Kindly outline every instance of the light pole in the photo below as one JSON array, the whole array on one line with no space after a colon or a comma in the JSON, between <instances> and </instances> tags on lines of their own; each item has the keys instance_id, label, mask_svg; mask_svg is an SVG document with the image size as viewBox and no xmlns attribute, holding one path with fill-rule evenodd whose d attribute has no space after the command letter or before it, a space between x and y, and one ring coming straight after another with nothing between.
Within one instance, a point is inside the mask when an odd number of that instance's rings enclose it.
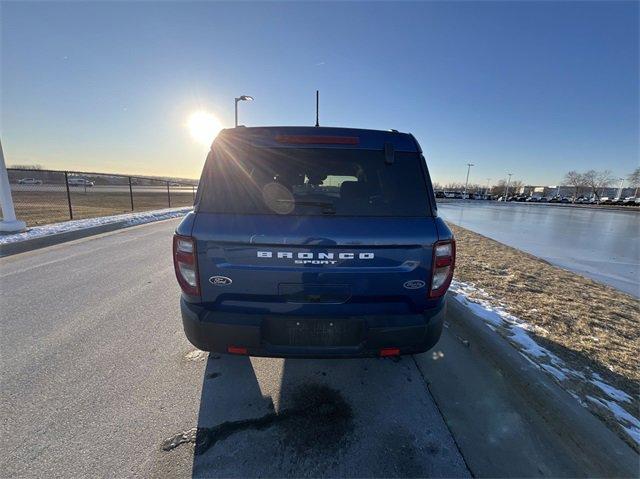
<instances>
[{"instance_id":1,"label":"light pole","mask_svg":"<svg viewBox=\"0 0 640 479\"><path fill-rule=\"evenodd\" d=\"M508 197L508 193L509 189L510 181L513 174L511 173L509 173L508 176L508 180L505 191L505 202Z\"/></svg>"},{"instance_id":2,"label":"light pole","mask_svg":"<svg viewBox=\"0 0 640 479\"><path fill-rule=\"evenodd\" d=\"M465 186L464 192L463 199L467 199L467 191L468 181L469 177L470 169L475 164L467 163L468 168L466 177Z\"/></svg>"},{"instance_id":3,"label":"light pole","mask_svg":"<svg viewBox=\"0 0 640 479\"><path fill-rule=\"evenodd\" d=\"M0 144L0 206L2 210L3 219L0 222L0 232L7 233L26 231L26 225L24 222L16 219L15 211L13 203L11 191L1 143Z\"/></svg>"},{"instance_id":4,"label":"light pole","mask_svg":"<svg viewBox=\"0 0 640 479\"><path fill-rule=\"evenodd\" d=\"M243 95L235 98L235 127L239 126L238 125L238 102L241 101L252 101L255 99L252 97L247 95Z\"/></svg>"},{"instance_id":5,"label":"light pole","mask_svg":"<svg viewBox=\"0 0 640 479\"><path fill-rule=\"evenodd\" d=\"M623 187L624 182L624 178L619 178L620 182L620 185L618 190L617 197L619 199L621 199Z\"/></svg>"},{"instance_id":6,"label":"light pole","mask_svg":"<svg viewBox=\"0 0 640 479\"><path fill-rule=\"evenodd\" d=\"M491 178L487 178L487 187L486 185L484 196L486 197L488 193L489 187L489 185Z\"/></svg>"}]
</instances>

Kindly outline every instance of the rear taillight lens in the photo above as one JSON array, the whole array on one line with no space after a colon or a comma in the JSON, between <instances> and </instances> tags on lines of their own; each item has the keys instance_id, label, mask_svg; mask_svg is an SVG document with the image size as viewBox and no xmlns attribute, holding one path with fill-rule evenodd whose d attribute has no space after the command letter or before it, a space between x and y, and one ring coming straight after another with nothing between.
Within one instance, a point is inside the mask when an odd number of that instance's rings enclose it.
<instances>
[{"instance_id":1,"label":"rear taillight lens","mask_svg":"<svg viewBox=\"0 0 640 479\"><path fill-rule=\"evenodd\" d=\"M199 286L199 282L197 266L196 245L194 238L179 235L175 234L173 241L173 258L176 277L181 288L185 294L196 296L200 296Z\"/></svg>"},{"instance_id":2,"label":"rear taillight lens","mask_svg":"<svg viewBox=\"0 0 640 479\"><path fill-rule=\"evenodd\" d=\"M453 274L455 261L455 240L451 240L435 242L433 250L432 278L429 296L433 298L440 297L445 294L451 282Z\"/></svg>"}]
</instances>

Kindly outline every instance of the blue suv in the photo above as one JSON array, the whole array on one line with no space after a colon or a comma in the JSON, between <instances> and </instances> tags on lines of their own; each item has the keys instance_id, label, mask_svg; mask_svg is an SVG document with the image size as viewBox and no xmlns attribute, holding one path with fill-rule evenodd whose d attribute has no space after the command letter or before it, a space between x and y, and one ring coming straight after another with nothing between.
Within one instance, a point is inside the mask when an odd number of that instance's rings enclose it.
<instances>
[{"instance_id":1,"label":"blue suv","mask_svg":"<svg viewBox=\"0 0 640 479\"><path fill-rule=\"evenodd\" d=\"M441 335L445 306L444 296L452 279L455 257L455 241L447 225L439 218L427 165L417 142L411 134L389 131L317 127L241 127L223 130L213 143L204 166L193 211L186 216L177 228L173 244L175 273L182 292L180 303L185 334L193 345L205 351L273 357L351 357L386 356L423 352L435 345Z\"/></svg>"}]
</instances>

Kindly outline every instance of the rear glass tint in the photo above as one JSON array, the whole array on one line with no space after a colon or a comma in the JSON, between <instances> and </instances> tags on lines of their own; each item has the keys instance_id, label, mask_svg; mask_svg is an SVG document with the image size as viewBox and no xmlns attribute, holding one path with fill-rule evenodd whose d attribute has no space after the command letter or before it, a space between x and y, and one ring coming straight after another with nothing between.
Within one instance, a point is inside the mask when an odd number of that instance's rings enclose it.
<instances>
[{"instance_id":1,"label":"rear glass tint","mask_svg":"<svg viewBox=\"0 0 640 479\"><path fill-rule=\"evenodd\" d=\"M428 194L421 166L421 157L418 153L396 152L394 164L385 164L384 151L330 148L238 148L227 143L216 146L207 161L202 176L198 202L198 211L214 213L298 215L371 216L390 216L423 217L429 215Z\"/></svg>"}]
</instances>

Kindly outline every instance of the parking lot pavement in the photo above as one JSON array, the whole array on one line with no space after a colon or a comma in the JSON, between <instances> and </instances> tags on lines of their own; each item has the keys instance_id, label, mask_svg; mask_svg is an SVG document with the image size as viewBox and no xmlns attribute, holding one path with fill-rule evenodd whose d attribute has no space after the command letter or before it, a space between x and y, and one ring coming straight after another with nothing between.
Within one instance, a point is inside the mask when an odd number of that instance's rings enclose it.
<instances>
[{"instance_id":1,"label":"parking lot pavement","mask_svg":"<svg viewBox=\"0 0 640 479\"><path fill-rule=\"evenodd\" d=\"M413 360L288 360L207 355L194 349L185 339L179 318L178 293L171 262L171 232L179 221L170 220L94 237L0 260L2 383L0 411L4 426L0 464L4 476L48 477L109 476L359 476L364 477L469 476L469 472Z\"/></svg>"}]
</instances>

